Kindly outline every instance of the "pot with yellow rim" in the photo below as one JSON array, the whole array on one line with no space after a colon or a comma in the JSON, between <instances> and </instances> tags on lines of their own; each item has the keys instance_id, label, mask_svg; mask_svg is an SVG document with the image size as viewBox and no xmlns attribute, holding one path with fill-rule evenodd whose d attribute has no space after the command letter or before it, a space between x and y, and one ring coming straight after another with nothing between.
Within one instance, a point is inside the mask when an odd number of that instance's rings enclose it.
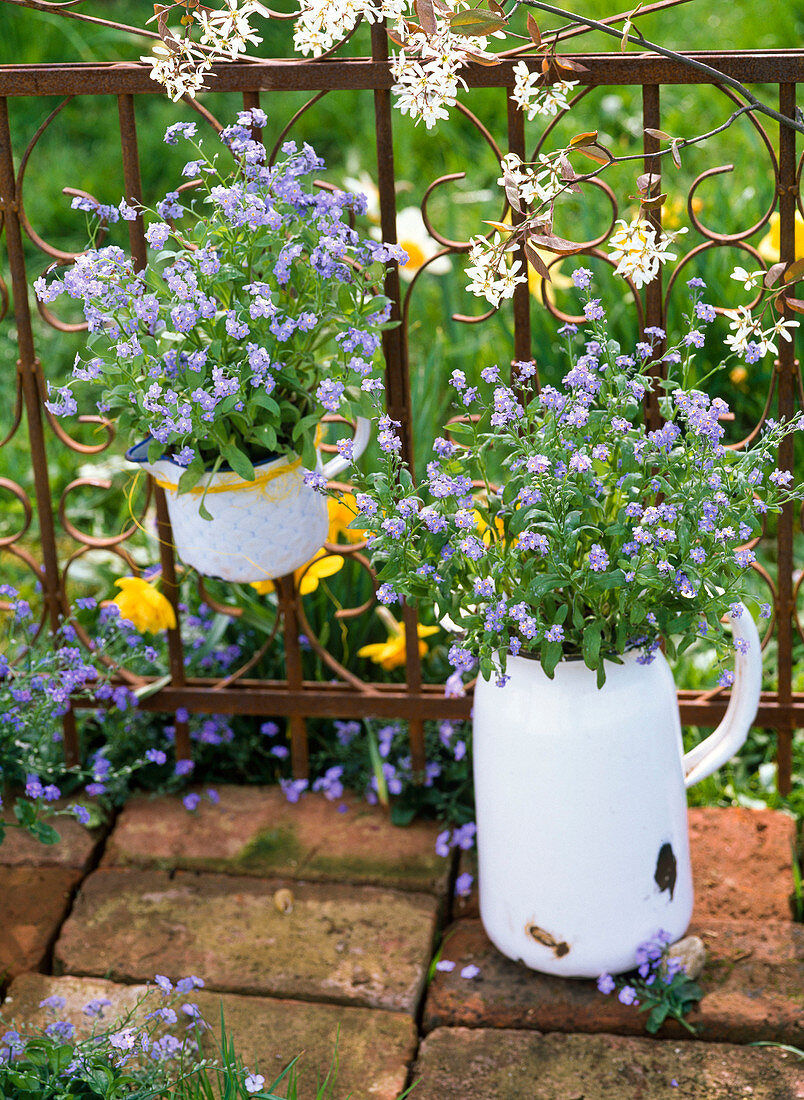
<instances>
[{"instance_id":1,"label":"pot with yellow rim","mask_svg":"<svg viewBox=\"0 0 804 1100\"><path fill-rule=\"evenodd\" d=\"M190 490L179 495L178 482L184 469L166 455L151 464L147 456L150 439L128 450L126 459L143 467L165 492L176 553L182 561L204 575L241 583L264 581L288 574L312 559L325 543L328 530L327 499L304 482L306 472L299 457L284 455L255 465L255 481L246 481L230 469L208 474ZM329 480L346 470L350 463L339 454L323 464L319 454L315 470ZM370 421L357 418L354 442L354 457L362 455L370 436ZM200 511L201 498L211 519L203 518Z\"/></svg>"}]
</instances>

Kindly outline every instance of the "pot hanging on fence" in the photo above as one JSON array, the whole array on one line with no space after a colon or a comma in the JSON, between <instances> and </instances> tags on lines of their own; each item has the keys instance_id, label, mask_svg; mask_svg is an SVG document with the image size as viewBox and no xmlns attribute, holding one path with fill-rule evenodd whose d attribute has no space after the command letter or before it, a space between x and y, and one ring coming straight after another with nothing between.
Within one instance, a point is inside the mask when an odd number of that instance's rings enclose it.
<instances>
[{"instance_id":1,"label":"pot hanging on fence","mask_svg":"<svg viewBox=\"0 0 804 1100\"><path fill-rule=\"evenodd\" d=\"M183 562L207 576L243 583L273 579L290 573L312 559L326 541L328 530L327 498L306 485L300 458L286 455L255 465L256 480L247 482L229 469L205 475L199 484L180 496L177 483L184 469L166 456L151 464L146 457L151 441L146 440L127 451L127 459L142 466L165 492L176 553ZM370 437L370 421L358 417L355 430L354 457L362 455ZM338 455L324 464L319 459L316 469L329 480L346 470L350 462ZM202 518L199 511L201 496L212 520Z\"/></svg>"},{"instance_id":2,"label":"pot hanging on fence","mask_svg":"<svg viewBox=\"0 0 804 1100\"><path fill-rule=\"evenodd\" d=\"M590 977L627 971L636 965L636 948L663 928L676 940L687 930L693 906L685 789L709 775L729 759L744 742L757 709L761 685L761 649L756 627L747 608L732 623L734 637L748 641L747 653L736 653L734 688L721 726L702 743L684 756L675 685L669 665L660 652L650 664L640 664L638 652L625 654L622 665L606 662L606 683L599 691L595 674L580 661L562 661L550 681L536 660L508 657L506 687L479 678L475 689L473 719L474 768L481 919L490 939L502 953L537 970L567 977Z\"/></svg>"}]
</instances>

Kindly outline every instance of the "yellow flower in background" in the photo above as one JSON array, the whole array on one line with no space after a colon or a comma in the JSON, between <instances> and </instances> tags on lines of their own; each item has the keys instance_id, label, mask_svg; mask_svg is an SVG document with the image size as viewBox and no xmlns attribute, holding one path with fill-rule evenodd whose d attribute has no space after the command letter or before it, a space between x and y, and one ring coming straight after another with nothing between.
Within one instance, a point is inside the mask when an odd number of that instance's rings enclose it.
<instances>
[{"instance_id":1,"label":"yellow flower in background","mask_svg":"<svg viewBox=\"0 0 804 1100\"><path fill-rule=\"evenodd\" d=\"M310 562L294 571L294 578L297 590L301 596L305 596L317 590L320 581L329 577L340 571L344 564L344 558L339 555L329 555L322 549ZM261 595L273 592L275 588L273 580L251 582L251 587Z\"/></svg>"},{"instance_id":2,"label":"yellow flower in background","mask_svg":"<svg viewBox=\"0 0 804 1100\"><path fill-rule=\"evenodd\" d=\"M438 253L443 248L427 231L421 212L417 207L407 207L397 212L397 242L408 254L408 262L399 268L400 277L406 281L411 281L424 264ZM447 274L451 269L451 262L448 256L440 256L428 264L427 272L436 275Z\"/></svg>"},{"instance_id":3,"label":"yellow flower in background","mask_svg":"<svg viewBox=\"0 0 804 1100\"><path fill-rule=\"evenodd\" d=\"M427 231L421 212L418 207L410 206L397 211L397 243L408 253L409 261L398 269L402 280L411 281L426 261L434 256L442 247ZM357 177L344 178L344 189L354 193L363 193L367 200L366 217L378 227L380 222L380 199L378 187L367 173L363 172ZM426 270L430 273L439 275L449 273L452 265L448 256L442 256L432 262ZM378 228L370 233L377 241L382 237Z\"/></svg>"},{"instance_id":4,"label":"yellow flower in background","mask_svg":"<svg viewBox=\"0 0 804 1100\"><path fill-rule=\"evenodd\" d=\"M780 261L780 215L777 211L770 215L769 230L757 246L757 250L762 258L767 262L772 264ZM795 215L795 260L804 257L804 219L797 209Z\"/></svg>"},{"instance_id":5,"label":"yellow flower in background","mask_svg":"<svg viewBox=\"0 0 804 1100\"><path fill-rule=\"evenodd\" d=\"M687 212L687 202L682 196L675 196L666 201L661 208L662 227L669 230L675 230L682 226L682 220L686 220ZM704 207L703 200L696 196L692 200L692 209L694 214L698 215Z\"/></svg>"},{"instance_id":6,"label":"yellow flower in background","mask_svg":"<svg viewBox=\"0 0 804 1100\"><path fill-rule=\"evenodd\" d=\"M330 498L328 502L329 528L328 540L331 544L339 541L339 536L343 536L346 541L354 543L363 541L365 534L364 530L360 528L349 528L349 524L355 519L359 511L353 493L345 493L338 499Z\"/></svg>"},{"instance_id":7,"label":"yellow flower in background","mask_svg":"<svg viewBox=\"0 0 804 1100\"><path fill-rule=\"evenodd\" d=\"M139 632L156 633L165 629L172 629L176 627L176 620L174 610L168 599L150 583L138 577L126 577L116 580L114 585L122 590L112 601L119 609L122 618L130 621Z\"/></svg>"},{"instance_id":8,"label":"yellow flower in background","mask_svg":"<svg viewBox=\"0 0 804 1100\"><path fill-rule=\"evenodd\" d=\"M742 388L747 388L745 385L748 375L746 368L741 364L739 364L730 371L729 377L732 383Z\"/></svg>"},{"instance_id":9,"label":"yellow flower in background","mask_svg":"<svg viewBox=\"0 0 804 1100\"><path fill-rule=\"evenodd\" d=\"M474 509L473 514L478 532L481 536L483 541L486 546L490 546L492 539L492 530L490 526L478 511ZM506 541L504 522L498 514L494 519L494 533L496 537L495 541ZM512 537L511 544L513 546L517 545L518 539ZM519 510L520 505L516 504L516 510Z\"/></svg>"},{"instance_id":10,"label":"yellow flower in background","mask_svg":"<svg viewBox=\"0 0 804 1100\"><path fill-rule=\"evenodd\" d=\"M383 606L376 609L388 632L387 642L367 644L359 649L357 655L366 658L379 665L387 672L406 665L406 639L405 626L394 619L389 610ZM423 639L437 632L440 628L436 626L424 626L418 623L417 630L419 640L418 645L420 659L426 655L428 647Z\"/></svg>"}]
</instances>

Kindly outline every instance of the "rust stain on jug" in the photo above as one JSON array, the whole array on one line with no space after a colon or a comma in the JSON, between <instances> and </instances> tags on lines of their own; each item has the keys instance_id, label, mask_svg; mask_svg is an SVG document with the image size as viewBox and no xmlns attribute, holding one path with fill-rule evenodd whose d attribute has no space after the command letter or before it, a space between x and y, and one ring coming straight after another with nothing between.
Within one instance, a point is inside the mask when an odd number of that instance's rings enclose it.
<instances>
[{"instance_id":1,"label":"rust stain on jug","mask_svg":"<svg viewBox=\"0 0 804 1100\"><path fill-rule=\"evenodd\" d=\"M661 847L658 855L654 878L661 892L668 890L672 902L677 875L677 863L671 844L666 842Z\"/></svg>"},{"instance_id":2,"label":"rust stain on jug","mask_svg":"<svg viewBox=\"0 0 804 1100\"><path fill-rule=\"evenodd\" d=\"M560 958L569 953L570 949L568 944L563 941L559 941L552 935L533 923L528 923L525 927L526 934L528 935L538 943L553 950L556 957Z\"/></svg>"}]
</instances>

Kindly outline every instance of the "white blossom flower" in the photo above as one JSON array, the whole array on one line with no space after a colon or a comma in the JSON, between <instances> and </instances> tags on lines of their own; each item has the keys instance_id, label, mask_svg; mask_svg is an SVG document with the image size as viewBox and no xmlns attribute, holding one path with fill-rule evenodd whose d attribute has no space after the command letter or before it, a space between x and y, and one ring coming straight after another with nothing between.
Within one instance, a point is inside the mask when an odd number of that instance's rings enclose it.
<instances>
[{"instance_id":1,"label":"white blossom flower","mask_svg":"<svg viewBox=\"0 0 804 1100\"><path fill-rule=\"evenodd\" d=\"M668 250L676 234L686 232L685 228L672 235L665 234L637 215L630 223L620 220L616 223L623 228L614 233L609 240L610 258L618 263L615 272L626 278L631 278L637 288L641 288L655 278L662 263L676 258L676 254Z\"/></svg>"},{"instance_id":2,"label":"white blossom flower","mask_svg":"<svg viewBox=\"0 0 804 1100\"><path fill-rule=\"evenodd\" d=\"M526 62L521 59L514 68L515 83L511 98L521 110L527 111L527 117L530 121L537 115L555 116L558 112L569 108L568 96L577 85L577 81L558 81L546 87L542 82L542 73L538 70L530 70Z\"/></svg>"},{"instance_id":3,"label":"white blossom flower","mask_svg":"<svg viewBox=\"0 0 804 1100\"><path fill-rule=\"evenodd\" d=\"M744 289L749 290L755 287L758 280L764 276L764 271L760 270L749 273L744 267L738 266L732 272L730 277L736 281L743 283Z\"/></svg>"}]
</instances>

